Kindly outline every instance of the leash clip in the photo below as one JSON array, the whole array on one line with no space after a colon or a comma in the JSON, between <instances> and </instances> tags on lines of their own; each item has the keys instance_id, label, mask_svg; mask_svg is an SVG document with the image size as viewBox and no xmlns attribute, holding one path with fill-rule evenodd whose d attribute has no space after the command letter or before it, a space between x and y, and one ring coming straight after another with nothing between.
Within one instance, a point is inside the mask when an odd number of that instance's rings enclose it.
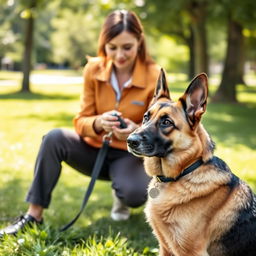
<instances>
[{"instance_id":1,"label":"leash clip","mask_svg":"<svg viewBox=\"0 0 256 256\"><path fill-rule=\"evenodd\" d=\"M112 131L110 132L109 133L104 135L103 137L103 141L108 141L110 144L112 140L112 136L113 132Z\"/></svg>"},{"instance_id":2,"label":"leash clip","mask_svg":"<svg viewBox=\"0 0 256 256\"><path fill-rule=\"evenodd\" d=\"M162 182L160 178L157 176L155 176L156 181L160 183Z\"/></svg>"}]
</instances>

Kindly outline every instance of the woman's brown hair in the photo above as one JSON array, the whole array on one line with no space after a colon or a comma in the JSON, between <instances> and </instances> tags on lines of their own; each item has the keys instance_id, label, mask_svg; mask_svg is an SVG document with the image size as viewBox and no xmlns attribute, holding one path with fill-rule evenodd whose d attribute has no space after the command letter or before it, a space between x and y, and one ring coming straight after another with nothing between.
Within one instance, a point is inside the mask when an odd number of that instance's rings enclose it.
<instances>
[{"instance_id":1,"label":"woman's brown hair","mask_svg":"<svg viewBox=\"0 0 256 256\"><path fill-rule=\"evenodd\" d=\"M152 61L148 54L146 49L146 45L143 31L143 27L139 19L135 13L131 11L123 10L116 10L108 15L103 26L99 37L98 50L98 56L106 57L105 45L115 37L121 33L121 32L126 31L133 34L140 42L140 46L138 52L138 56L141 61L144 62Z\"/></svg>"}]
</instances>

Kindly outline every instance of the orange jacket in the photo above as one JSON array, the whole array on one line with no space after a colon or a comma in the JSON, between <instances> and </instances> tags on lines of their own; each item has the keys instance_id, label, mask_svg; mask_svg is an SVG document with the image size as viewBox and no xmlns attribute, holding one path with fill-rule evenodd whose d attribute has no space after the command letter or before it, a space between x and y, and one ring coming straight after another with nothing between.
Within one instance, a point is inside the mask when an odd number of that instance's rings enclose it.
<instances>
[{"instance_id":1,"label":"orange jacket","mask_svg":"<svg viewBox=\"0 0 256 256\"><path fill-rule=\"evenodd\" d=\"M104 65L104 60L98 56L94 58L90 58L84 69L84 82L83 93L81 99L81 109L74 119L74 125L77 133L83 137L86 142L92 146L99 148L102 144L102 138L105 133L97 134L93 128L93 124L97 116L102 114L105 112L116 109L121 112L124 118L128 118L138 124L141 123L144 114L147 109L153 95L160 69L160 67L156 64L151 64L145 65L138 60L136 61L133 73L131 86L123 89L120 102L116 102L116 97L115 92L110 83L110 79L112 67L112 61L107 61ZM113 137L111 143L111 147L127 150L126 141L121 141Z\"/></svg>"}]
</instances>

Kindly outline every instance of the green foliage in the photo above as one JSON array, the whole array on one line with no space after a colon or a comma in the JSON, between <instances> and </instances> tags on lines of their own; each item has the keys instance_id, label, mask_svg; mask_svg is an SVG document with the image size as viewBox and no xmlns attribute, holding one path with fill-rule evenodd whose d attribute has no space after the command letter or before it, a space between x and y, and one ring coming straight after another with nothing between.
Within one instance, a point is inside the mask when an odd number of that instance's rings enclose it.
<instances>
[{"instance_id":1,"label":"green foliage","mask_svg":"<svg viewBox=\"0 0 256 256\"><path fill-rule=\"evenodd\" d=\"M19 33L20 33L20 21L19 17L15 16L17 15L17 10L18 8L16 3L10 4L9 5L7 1L2 0L1 2L0 15L0 22L1 26L0 33L0 61L3 56L7 57L11 57L12 60L19 61L21 60L21 55L22 51L20 49L20 41L19 41L21 37Z\"/></svg>"},{"instance_id":2,"label":"green foliage","mask_svg":"<svg viewBox=\"0 0 256 256\"><path fill-rule=\"evenodd\" d=\"M147 14L144 20L145 23L154 28L155 28L162 33L174 37L178 42L182 41L184 43L189 36L190 36L190 32L189 27L190 21L187 13L185 1L170 1L160 0L158 1L150 0L145 2L145 5L141 9Z\"/></svg>"},{"instance_id":3,"label":"green foliage","mask_svg":"<svg viewBox=\"0 0 256 256\"><path fill-rule=\"evenodd\" d=\"M97 42L101 24L102 19L98 19L98 22L93 22L95 16L91 13L86 14L80 11L75 13L67 9L62 12L61 16L56 18L52 20L52 25L54 30L55 30L52 34L51 41L53 56L52 61L59 63L69 62L73 67L79 67L85 63L85 56L87 55L96 56Z\"/></svg>"},{"instance_id":4,"label":"green foliage","mask_svg":"<svg viewBox=\"0 0 256 256\"><path fill-rule=\"evenodd\" d=\"M227 35L226 34L226 27L220 26L220 24L212 23L210 24L208 24L208 31L214 31L214 33L208 33L209 50L208 48L208 50L210 58L212 63L221 63L222 61L225 57L226 49L227 45L226 40Z\"/></svg>"},{"instance_id":5,"label":"green foliage","mask_svg":"<svg viewBox=\"0 0 256 256\"><path fill-rule=\"evenodd\" d=\"M22 63L23 53L24 20L20 18L23 11L28 11L34 14L35 22L33 58L33 64L40 63L55 64L59 65L68 64L73 67L77 67L85 64L85 55L95 55L96 53L98 35L103 20L111 10L124 8L134 10L139 15L146 30L146 36L149 40L149 50L158 62L166 64L166 68L174 72L177 70L182 71L188 66L189 56L188 46L191 41L191 25L193 22L191 8L192 4L207 3L208 7L207 12L207 23L209 43L209 54L211 58L211 62L223 62L225 54L226 41L226 25L227 15L231 14L251 33L247 33L246 48L246 58L254 62L255 49L254 45L255 38L252 34L256 22L255 1L249 0L242 1L220 0L213 1L205 0L191 0L171 1L160 0L156 1L152 0L137 0L133 1L129 0L122 1L112 0L105 1L97 0L80 1L58 0L49 1L43 0L1 0L0 19L1 28L0 31L0 59L5 56L10 57L15 63L15 68L20 68ZM170 44L170 49L166 50L167 54L163 54L163 50ZM175 43L170 43L169 38L170 36ZM31 5L36 3L36 7L31 9ZM174 46L178 49L173 51ZM185 46L187 50L183 50Z\"/></svg>"},{"instance_id":6,"label":"green foliage","mask_svg":"<svg viewBox=\"0 0 256 256\"><path fill-rule=\"evenodd\" d=\"M255 11L256 5L255 1L249 0L239 1L241 0L218 0L216 1L209 1L210 5L208 6L212 9L212 14L216 16L216 18L222 19L222 18L226 19L227 15L229 15L236 21L244 26L252 29L255 27L256 19L256 15Z\"/></svg>"},{"instance_id":7,"label":"green foliage","mask_svg":"<svg viewBox=\"0 0 256 256\"><path fill-rule=\"evenodd\" d=\"M31 227L27 227L25 233L19 234L15 237L11 236L5 236L0 244L0 252L2 256L17 256L21 255L26 256L34 255L43 256L71 256L75 255L77 256L81 255L92 256L137 256L141 255L148 256L152 256L159 251L156 248L152 249L145 247L141 253L136 252L133 248L129 248L127 239L123 237L119 233L115 235L110 230L109 234L105 237L102 236L98 237L96 235L90 236L85 240L81 239L72 242L72 238L75 238L73 234L63 234L52 231L50 228L46 227L40 229L35 226Z\"/></svg>"},{"instance_id":8,"label":"green foliage","mask_svg":"<svg viewBox=\"0 0 256 256\"><path fill-rule=\"evenodd\" d=\"M188 50L186 46L181 44L177 44L177 43L172 37L162 36L158 33L157 34L156 32L155 37L148 37L148 45L149 51L158 64L162 66L166 70L167 70L172 73L181 72L182 72L186 73L188 60Z\"/></svg>"}]
</instances>

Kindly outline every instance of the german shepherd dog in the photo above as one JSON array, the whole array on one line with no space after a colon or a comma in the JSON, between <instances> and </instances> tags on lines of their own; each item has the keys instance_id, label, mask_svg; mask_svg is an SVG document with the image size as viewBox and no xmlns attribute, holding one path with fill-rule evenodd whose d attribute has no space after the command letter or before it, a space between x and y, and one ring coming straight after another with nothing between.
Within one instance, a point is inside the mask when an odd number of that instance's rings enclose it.
<instances>
[{"instance_id":1,"label":"german shepherd dog","mask_svg":"<svg viewBox=\"0 0 256 256\"><path fill-rule=\"evenodd\" d=\"M142 125L127 138L128 150L135 155L144 158L145 169L148 175L152 177L148 190L149 197L145 210L146 216L159 243L159 255L164 256L256 256L256 197L248 185L232 173L225 162L213 155L214 145L208 133L200 122L201 117L206 111L208 92L208 79L206 74L202 73L194 78L183 95L176 103L171 100L164 73L162 70L156 86L154 97L144 117Z\"/></svg>"}]
</instances>

